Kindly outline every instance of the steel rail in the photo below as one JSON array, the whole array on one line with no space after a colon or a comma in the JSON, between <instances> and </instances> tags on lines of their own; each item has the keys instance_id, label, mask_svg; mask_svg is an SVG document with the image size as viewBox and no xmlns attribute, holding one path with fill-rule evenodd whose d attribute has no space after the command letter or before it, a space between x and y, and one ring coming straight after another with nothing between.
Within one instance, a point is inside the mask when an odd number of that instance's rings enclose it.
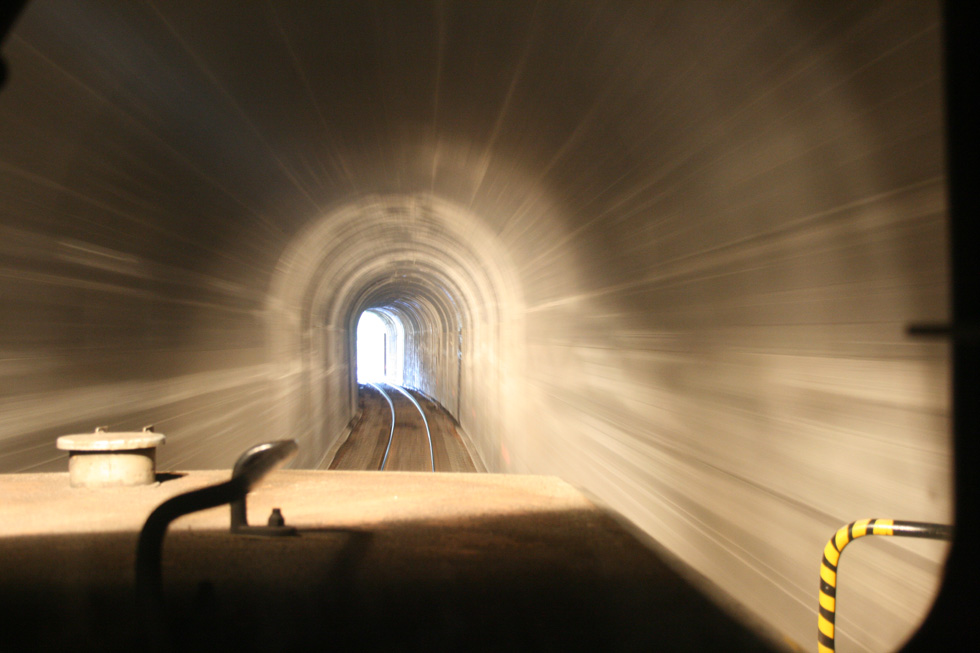
<instances>
[{"instance_id":1,"label":"steel rail","mask_svg":"<svg viewBox=\"0 0 980 653\"><path fill-rule=\"evenodd\" d=\"M392 445L395 428L395 410L393 402L388 394L377 384L373 383L368 383L379 392L389 405L391 414L391 426L387 446L383 458L379 467L379 471L384 471L386 466L390 450Z\"/></svg>"},{"instance_id":2,"label":"steel rail","mask_svg":"<svg viewBox=\"0 0 980 653\"><path fill-rule=\"evenodd\" d=\"M400 386L392 384L388 384L406 396L419 412L422 417L423 423L425 427L427 438L429 444L431 471L435 472L434 454L434 450L432 442L431 433L425 413L423 409L416 399L404 388Z\"/></svg>"}]
</instances>

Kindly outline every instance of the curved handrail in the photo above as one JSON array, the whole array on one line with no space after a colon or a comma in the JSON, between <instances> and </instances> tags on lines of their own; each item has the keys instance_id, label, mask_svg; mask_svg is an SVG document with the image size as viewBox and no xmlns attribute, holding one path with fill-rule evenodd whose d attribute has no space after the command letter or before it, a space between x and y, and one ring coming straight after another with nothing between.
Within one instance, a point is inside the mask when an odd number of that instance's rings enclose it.
<instances>
[{"instance_id":1,"label":"curved handrail","mask_svg":"<svg viewBox=\"0 0 980 653\"><path fill-rule=\"evenodd\" d=\"M254 478L253 485L268 473L295 455L298 449L298 445L295 440L281 440L256 445L245 451L236 462L233 468L232 477L246 476L248 478ZM283 526L249 526L247 522L246 493L231 503L231 532L271 535L284 535L295 534L295 529Z\"/></svg>"},{"instance_id":2,"label":"curved handrail","mask_svg":"<svg viewBox=\"0 0 980 653\"><path fill-rule=\"evenodd\" d=\"M841 553L848 543L859 537L871 535L899 536L947 540L953 539L953 526L940 524L886 519L865 519L852 522L840 528L825 546L821 563L818 617L818 653L833 653L835 649L835 629L837 570Z\"/></svg>"},{"instance_id":3,"label":"curved handrail","mask_svg":"<svg viewBox=\"0 0 980 653\"><path fill-rule=\"evenodd\" d=\"M294 440L281 440L258 445L247 450L237 461L229 481L178 495L160 504L148 517L139 536L136 558L136 591L140 601L159 602L162 598L161 558L163 541L169 524L180 516L230 503L240 502L242 511L245 506L244 499L247 494L262 478L294 456L298 450L298 443Z\"/></svg>"}]
</instances>

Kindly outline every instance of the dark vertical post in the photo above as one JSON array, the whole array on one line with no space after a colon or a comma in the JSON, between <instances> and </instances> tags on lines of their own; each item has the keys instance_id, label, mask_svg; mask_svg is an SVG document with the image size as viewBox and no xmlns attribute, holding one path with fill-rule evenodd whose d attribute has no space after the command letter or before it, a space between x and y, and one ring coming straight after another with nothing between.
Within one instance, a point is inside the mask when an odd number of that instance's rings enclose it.
<instances>
[{"instance_id":1,"label":"dark vertical post","mask_svg":"<svg viewBox=\"0 0 980 653\"><path fill-rule=\"evenodd\" d=\"M26 0L16 0L10 2L4 3L4 8L0 9L0 45L3 41L3 38L12 26L20 12L26 3ZM6 80L7 74L7 68L2 57L0 57L0 88L2 88Z\"/></svg>"},{"instance_id":2,"label":"dark vertical post","mask_svg":"<svg viewBox=\"0 0 980 653\"><path fill-rule=\"evenodd\" d=\"M977 396L980 385L980 359L976 329L980 321L980 272L978 268L977 240L969 235L980 209L976 180L980 161L978 157L977 118L980 108L976 99L976 90L980 85L976 55L977 21L974 17L975 4L967 1L945 0L943 20L947 131L946 136L952 290L952 356L953 418L956 534L947 564L944 583L933 609L923 626L904 650L955 650L963 645L964 633L974 630L978 575L967 550L976 546L977 442L980 432L980 403Z\"/></svg>"}]
</instances>

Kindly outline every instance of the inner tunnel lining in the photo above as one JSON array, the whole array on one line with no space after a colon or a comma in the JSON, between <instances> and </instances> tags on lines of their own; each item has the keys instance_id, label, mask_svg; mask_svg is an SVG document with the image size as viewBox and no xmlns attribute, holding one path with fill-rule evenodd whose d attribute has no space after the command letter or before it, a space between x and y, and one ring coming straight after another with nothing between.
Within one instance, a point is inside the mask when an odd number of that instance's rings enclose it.
<instances>
[{"instance_id":1,"label":"inner tunnel lining","mask_svg":"<svg viewBox=\"0 0 980 653\"><path fill-rule=\"evenodd\" d=\"M456 205L426 195L369 197L337 209L306 229L282 256L272 288L269 315L270 356L283 369L278 383L283 396L299 393L306 401L297 402L283 429L304 434L313 444L311 458L334 447L357 410L356 338L357 320L366 309L396 317L404 328L403 383L432 397L451 413L488 467L499 454L498 434L514 427L522 406L500 400L498 382L501 366L516 366L522 360L519 329L522 302L510 258L481 220Z\"/></svg>"}]
</instances>

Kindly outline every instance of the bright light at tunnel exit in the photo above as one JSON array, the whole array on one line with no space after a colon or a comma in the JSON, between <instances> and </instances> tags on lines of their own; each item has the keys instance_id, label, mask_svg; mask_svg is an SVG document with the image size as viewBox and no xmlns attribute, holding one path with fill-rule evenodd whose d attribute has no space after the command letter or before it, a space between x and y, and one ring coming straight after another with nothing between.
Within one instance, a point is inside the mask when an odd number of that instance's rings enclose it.
<instances>
[{"instance_id":1,"label":"bright light at tunnel exit","mask_svg":"<svg viewBox=\"0 0 980 653\"><path fill-rule=\"evenodd\" d=\"M388 374L389 362L387 358L389 332L385 323L379 315L372 311L364 311L358 321L356 341L357 357L357 379L359 383L378 382L383 382Z\"/></svg>"}]
</instances>

